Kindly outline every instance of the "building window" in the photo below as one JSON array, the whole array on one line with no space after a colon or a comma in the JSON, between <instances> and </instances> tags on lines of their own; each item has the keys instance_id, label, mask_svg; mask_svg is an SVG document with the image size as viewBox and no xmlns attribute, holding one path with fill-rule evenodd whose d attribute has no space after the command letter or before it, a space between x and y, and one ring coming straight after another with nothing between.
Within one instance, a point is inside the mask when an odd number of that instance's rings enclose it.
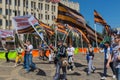
<instances>
[{"instance_id":1,"label":"building window","mask_svg":"<svg viewBox=\"0 0 120 80\"><path fill-rule=\"evenodd\" d=\"M8 9L6 9L6 15L8 15Z\"/></svg>"},{"instance_id":2,"label":"building window","mask_svg":"<svg viewBox=\"0 0 120 80\"><path fill-rule=\"evenodd\" d=\"M18 0L18 6L20 6L20 0Z\"/></svg>"},{"instance_id":3,"label":"building window","mask_svg":"<svg viewBox=\"0 0 120 80\"><path fill-rule=\"evenodd\" d=\"M36 9L36 2L34 2L34 9Z\"/></svg>"},{"instance_id":4,"label":"building window","mask_svg":"<svg viewBox=\"0 0 120 80\"><path fill-rule=\"evenodd\" d=\"M2 3L2 0L0 0L0 3Z\"/></svg>"},{"instance_id":5,"label":"building window","mask_svg":"<svg viewBox=\"0 0 120 80\"><path fill-rule=\"evenodd\" d=\"M39 19L43 19L43 14L40 14L38 15Z\"/></svg>"},{"instance_id":6,"label":"building window","mask_svg":"<svg viewBox=\"0 0 120 80\"><path fill-rule=\"evenodd\" d=\"M9 10L10 9L6 9L6 15L11 15L11 9Z\"/></svg>"},{"instance_id":7,"label":"building window","mask_svg":"<svg viewBox=\"0 0 120 80\"><path fill-rule=\"evenodd\" d=\"M25 0L23 0L23 6L24 8L26 3Z\"/></svg>"},{"instance_id":8,"label":"building window","mask_svg":"<svg viewBox=\"0 0 120 80\"><path fill-rule=\"evenodd\" d=\"M52 20L55 20L55 16L53 14L52 16Z\"/></svg>"},{"instance_id":9,"label":"building window","mask_svg":"<svg viewBox=\"0 0 120 80\"><path fill-rule=\"evenodd\" d=\"M45 19L47 20L47 15L45 15Z\"/></svg>"},{"instance_id":10,"label":"building window","mask_svg":"<svg viewBox=\"0 0 120 80\"><path fill-rule=\"evenodd\" d=\"M47 4L45 4L45 10L49 11L49 5Z\"/></svg>"},{"instance_id":11,"label":"building window","mask_svg":"<svg viewBox=\"0 0 120 80\"><path fill-rule=\"evenodd\" d=\"M0 19L0 27L2 24L2 19Z\"/></svg>"},{"instance_id":12,"label":"building window","mask_svg":"<svg viewBox=\"0 0 120 80\"><path fill-rule=\"evenodd\" d=\"M9 12L10 10L9 15L12 15L12 10L10 8Z\"/></svg>"},{"instance_id":13,"label":"building window","mask_svg":"<svg viewBox=\"0 0 120 80\"><path fill-rule=\"evenodd\" d=\"M2 14L2 8L0 8L0 14Z\"/></svg>"},{"instance_id":14,"label":"building window","mask_svg":"<svg viewBox=\"0 0 120 80\"><path fill-rule=\"evenodd\" d=\"M17 11L15 11L15 16L17 16Z\"/></svg>"},{"instance_id":15,"label":"building window","mask_svg":"<svg viewBox=\"0 0 120 80\"><path fill-rule=\"evenodd\" d=\"M8 24L8 20L6 20L6 26L8 26L9 22Z\"/></svg>"},{"instance_id":16,"label":"building window","mask_svg":"<svg viewBox=\"0 0 120 80\"><path fill-rule=\"evenodd\" d=\"M17 6L17 0L15 0L15 6Z\"/></svg>"},{"instance_id":17,"label":"building window","mask_svg":"<svg viewBox=\"0 0 120 80\"><path fill-rule=\"evenodd\" d=\"M41 18L39 13L38 16L39 20Z\"/></svg>"},{"instance_id":18,"label":"building window","mask_svg":"<svg viewBox=\"0 0 120 80\"><path fill-rule=\"evenodd\" d=\"M28 0L26 0L26 8L28 8Z\"/></svg>"},{"instance_id":19,"label":"building window","mask_svg":"<svg viewBox=\"0 0 120 80\"><path fill-rule=\"evenodd\" d=\"M18 16L20 16L20 11L18 11Z\"/></svg>"},{"instance_id":20,"label":"building window","mask_svg":"<svg viewBox=\"0 0 120 80\"><path fill-rule=\"evenodd\" d=\"M41 14L41 19L43 19L43 14Z\"/></svg>"},{"instance_id":21,"label":"building window","mask_svg":"<svg viewBox=\"0 0 120 80\"><path fill-rule=\"evenodd\" d=\"M50 18L48 14L48 16L48 21Z\"/></svg>"},{"instance_id":22,"label":"building window","mask_svg":"<svg viewBox=\"0 0 120 80\"><path fill-rule=\"evenodd\" d=\"M7 4L11 5L11 0L6 0L6 4Z\"/></svg>"},{"instance_id":23,"label":"building window","mask_svg":"<svg viewBox=\"0 0 120 80\"><path fill-rule=\"evenodd\" d=\"M45 15L45 19L48 20L50 19L49 15Z\"/></svg>"},{"instance_id":24,"label":"building window","mask_svg":"<svg viewBox=\"0 0 120 80\"><path fill-rule=\"evenodd\" d=\"M31 1L31 8L33 8L33 1Z\"/></svg>"},{"instance_id":25,"label":"building window","mask_svg":"<svg viewBox=\"0 0 120 80\"><path fill-rule=\"evenodd\" d=\"M25 15L25 11L24 10L23 15Z\"/></svg>"},{"instance_id":26,"label":"building window","mask_svg":"<svg viewBox=\"0 0 120 80\"><path fill-rule=\"evenodd\" d=\"M57 7L53 6L53 10L55 13L56 9L56 8Z\"/></svg>"},{"instance_id":27,"label":"building window","mask_svg":"<svg viewBox=\"0 0 120 80\"><path fill-rule=\"evenodd\" d=\"M43 10L43 3L39 3L38 6L39 9L42 10Z\"/></svg>"},{"instance_id":28,"label":"building window","mask_svg":"<svg viewBox=\"0 0 120 80\"><path fill-rule=\"evenodd\" d=\"M53 4L51 7L51 11L53 11Z\"/></svg>"}]
</instances>

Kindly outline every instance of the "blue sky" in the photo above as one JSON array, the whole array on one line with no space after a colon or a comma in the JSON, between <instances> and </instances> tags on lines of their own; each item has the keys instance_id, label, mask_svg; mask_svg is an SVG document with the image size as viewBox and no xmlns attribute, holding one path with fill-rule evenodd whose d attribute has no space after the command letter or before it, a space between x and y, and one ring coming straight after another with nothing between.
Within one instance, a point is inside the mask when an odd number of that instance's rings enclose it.
<instances>
[{"instance_id":1,"label":"blue sky","mask_svg":"<svg viewBox=\"0 0 120 80\"><path fill-rule=\"evenodd\" d=\"M94 25L94 14L93 16L94 9L99 13L101 13L99 14L103 17L104 21L105 19L106 21L112 28L116 27L120 27L120 0L71 0L69 1L78 2L80 5L80 13L85 17L86 21L89 21L90 26L93 27ZM96 28L98 29L101 27L97 28L99 27ZM99 26L98 24L97 26Z\"/></svg>"}]
</instances>

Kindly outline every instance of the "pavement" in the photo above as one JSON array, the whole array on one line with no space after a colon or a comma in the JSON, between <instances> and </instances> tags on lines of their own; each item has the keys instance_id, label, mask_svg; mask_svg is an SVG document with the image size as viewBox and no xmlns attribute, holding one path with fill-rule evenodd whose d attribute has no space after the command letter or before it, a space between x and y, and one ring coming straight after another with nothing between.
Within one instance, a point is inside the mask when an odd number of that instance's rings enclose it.
<instances>
[{"instance_id":1,"label":"pavement","mask_svg":"<svg viewBox=\"0 0 120 80\"><path fill-rule=\"evenodd\" d=\"M14 60L10 61L12 62L6 63L5 60L0 60L0 80L53 80L53 77L55 73L55 68L54 64L49 64L49 62L47 61L39 60L38 58L34 58L33 60L35 63L38 69L34 70L36 71L31 71L28 73L23 69L22 64L16 67L14 67ZM103 62L104 58L102 57L105 55L98 53L95 54L94 64L96 68L96 69L95 73L92 73L92 74L88 76L86 73L87 69L87 63L85 57L85 55L81 53L80 53L76 55L75 56L75 66L74 71L67 71L67 79L70 80L100 80L101 77L103 73ZM112 78L112 74L111 69L108 69L108 75L107 80L116 80Z\"/></svg>"}]
</instances>

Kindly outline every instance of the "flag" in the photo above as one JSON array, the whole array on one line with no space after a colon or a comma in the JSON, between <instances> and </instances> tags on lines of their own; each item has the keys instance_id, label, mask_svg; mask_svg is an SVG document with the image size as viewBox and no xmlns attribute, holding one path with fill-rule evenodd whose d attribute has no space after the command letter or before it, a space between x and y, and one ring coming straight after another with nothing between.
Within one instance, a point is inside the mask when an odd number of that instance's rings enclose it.
<instances>
[{"instance_id":1,"label":"flag","mask_svg":"<svg viewBox=\"0 0 120 80\"><path fill-rule=\"evenodd\" d=\"M96 38L95 38L97 35L97 42L100 43L103 39L101 35L99 35L96 31L96 35L95 33L95 29L94 31L90 26L86 24L86 34L90 41L96 41Z\"/></svg>"},{"instance_id":2,"label":"flag","mask_svg":"<svg viewBox=\"0 0 120 80\"><path fill-rule=\"evenodd\" d=\"M83 31L77 28L72 29L79 34L82 35L85 42L90 43L89 39L87 37Z\"/></svg>"},{"instance_id":3,"label":"flag","mask_svg":"<svg viewBox=\"0 0 120 80\"><path fill-rule=\"evenodd\" d=\"M67 29L66 26L65 26L61 24L57 24L57 28L56 28L58 32L65 34L67 34L69 33L65 30Z\"/></svg>"},{"instance_id":4,"label":"flag","mask_svg":"<svg viewBox=\"0 0 120 80\"><path fill-rule=\"evenodd\" d=\"M107 25L106 21L102 18L100 14L95 10L94 11L94 19L95 23L99 23L103 25L103 26Z\"/></svg>"},{"instance_id":5,"label":"flag","mask_svg":"<svg viewBox=\"0 0 120 80\"><path fill-rule=\"evenodd\" d=\"M13 25L15 28L18 34L32 33L36 31L32 28L32 27L28 20L31 16L32 15L28 15L24 16L19 16L13 17L12 21Z\"/></svg>"},{"instance_id":6,"label":"flag","mask_svg":"<svg viewBox=\"0 0 120 80\"><path fill-rule=\"evenodd\" d=\"M109 34L110 34L111 29L110 28L110 27L106 22L96 10L94 10L94 19L95 23L99 23L103 25L108 35Z\"/></svg>"},{"instance_id":7,"label":"flag","mask_svg":"<svg viewBox=\"0 0 120 80\"><path fill-rule=\"evenodd\" d=\"M56 21L63 24L68 24L73 27L76 27L82 30L85 29L85 23L86 23L83 16L75 10L72 9L66 6L61 3L59 3L58 6L58 16Z\"/></svg>"},{"instance_id":8,"label":"flag","mask_svg":"<svg viewBox=\"0 0 120 80\"><path fill-rule=\"evenodd\" d=\"M0 37L2 40L9 41L14 41L14 34L13 30L0 30Z\"/></svg>"},{"instance_id":9,"label":"flag","mask_svg":"<svg viewBox=\"0 0 120 80\"><path fill-rule=\"evenodd\" d=\"M33 28L40 37L43 41L44 40L44 36L43 35L44 31L42 27L40 27L39 22L36 18L33 17L35 16L31 16L28 20L30 24L31 24Z\"/></svg>"},{"instance_id":10,"label":"flag","mask_svg":"<svg viewBox=\"0 0 120 80\"><path fill-rule=\"evenodd\" d=\"M47 34L50 35L50 36L54 34L54 31L51 27L40 21L39 22L40 26L44 28L43 29L47 32L45 33L49 33Z\"/></svg>"}]
</instances>

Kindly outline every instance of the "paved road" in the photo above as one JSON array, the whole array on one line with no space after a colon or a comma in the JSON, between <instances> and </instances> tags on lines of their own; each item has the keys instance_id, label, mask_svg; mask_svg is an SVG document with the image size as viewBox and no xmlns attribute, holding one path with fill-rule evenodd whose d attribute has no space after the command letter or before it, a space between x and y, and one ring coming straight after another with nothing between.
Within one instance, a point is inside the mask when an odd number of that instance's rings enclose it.
<instances>
[{"instance_id":1,"label":"paved road","mask_svg":"<svg viewBox=\"0 0 120 80\"><path fill-rule=\"evenodd\" d=\"M55 68L54 64L49 64L48 61L44 61L37 59L39 58L34 58L34 63L35 61L36 65L38 68L37 70L29 72L30 73L26 73L24 69L23 70L22 65L15 67L14 66L14 62L6 63L5 64L5 60L0 60L0 80L52 80L55 73ZM85 55L81 54L79 54L75 56L75 66L76 66L73 72L72 70L71 72L69 71L67 72L67 76L68 80L100 80L103 70L103 54L95 54L95 56L94 65L95 65L97 70L89 76L86 75L87 65L85 64L87 64L85 59ZM108 76L107 80L114 80L116 79L112 79L112 74L110 69L108 69Z\"/></svg>"}]
</instances>

